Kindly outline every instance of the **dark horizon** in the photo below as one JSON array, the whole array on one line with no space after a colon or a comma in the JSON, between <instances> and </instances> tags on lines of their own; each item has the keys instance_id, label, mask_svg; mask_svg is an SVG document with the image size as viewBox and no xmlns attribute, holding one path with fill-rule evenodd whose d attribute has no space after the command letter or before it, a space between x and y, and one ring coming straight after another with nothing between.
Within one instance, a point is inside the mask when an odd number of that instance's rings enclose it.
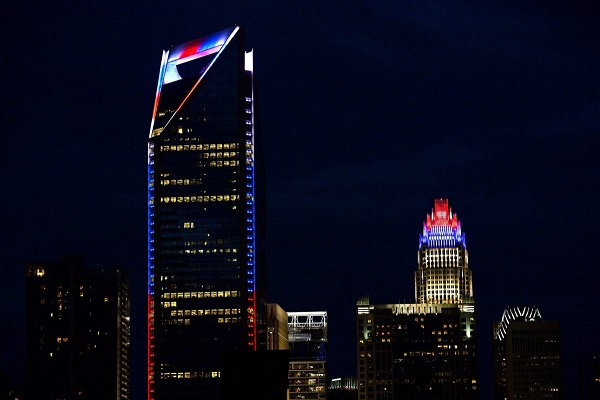
<instances>
[{"instance_id":1,"label":"dark horizon","mask_svg":"<svg viewBox=\"0 0 600 400\"><path fill-rule=\"evenodd\" d=\"M108 1L101 4L10 4L3 29L2 94L0 105L4 148L0 163L3 190L0 221L0 287L5 294L0 313L3 320L0 372L15 380L23 379L24 262L56 260L60 254L82 254L90 267L121 266L131 273L132 315L133 335L132 398L144 398L145 362L147 139L162 49L241 23L246 29L246 42L254 51L267 179L268 301L278 303L287 311L328 310L331 377L355 375L355 302L368 293L374 304L413 301L418 235L435 198L448 198L466 233L477 310L482 398L492 397L492 326L508 305L537 305L545 320L560 321L566 399L577 399L581 362L600 353L597 293L600 274L593 261L593 237L600 218L594 209L600 202L599 136L600 82L600 4L596 1L493 1L480 4L459 1L349 5L339 2L293 4L225 2L203 7L184 1L168 6L154 1L143 6Z\"/></svg>"}]
</instances>

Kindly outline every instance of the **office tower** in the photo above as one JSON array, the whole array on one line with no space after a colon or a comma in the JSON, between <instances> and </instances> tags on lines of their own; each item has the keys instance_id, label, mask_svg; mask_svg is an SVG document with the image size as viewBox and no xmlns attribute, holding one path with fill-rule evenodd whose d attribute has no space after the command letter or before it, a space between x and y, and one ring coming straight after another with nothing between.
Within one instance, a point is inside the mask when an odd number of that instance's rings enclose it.
<instances>
[{"instance_id":1,"label":"office tower","mask_svg":"<svg viewBox=\"0 0 600 400\"><path fill-rule=\"evenodd\" d=\"M562 399L559 326L558 322L544 321L537 307L525 307L509 307L504 311L501 321L494 324L494 368L495 398L499 400L511 399Z\"/></svg>"},{"instance_id":2,"label":"office tower","mask_svg":"<svg viewBox=\"0 0 600 400\"><path fill-rule=\"evenodd\" d=\"M433 213L427 216L419 242L417 270L415 274L415 289L416 303L388 304L371 304L368 296L357 301L357 347L358 399L365 400L374 398L391 400L408 399L478 399L477 374L476 329L471 272L468 267L465 237L457 217L449 208L447 199L435 199Z\"/></svg>"},{"instance_id":3,"label":"office tower","mask_svg":"<svg viewBox=\"0 0 600 400\"><path fill-rule=\"evenodd\" d=\"M290 351L289 376L289 400L300 399L326 399L327 375L327 311L318 311L316 312L288 312L289 347Z\"/></svg>"},{"instance_id":4,"label":"office tower","mask_svg":"<svg viewBox=\"0 0 600 400\"><path fill-rule=\"evenodd\" d=\"M65 260L58 263L28 264L26 271L26 397L33 399L74 399L97 400L111 398L121 400L129 399L129 372L130 320L129 275L118 269L84 269L79 262Z\"/></svg>"},{"instance_id":5,"label":"office tower","mask_svg":"<svg viewBox=\"0 0 600 400\"><path fill-rule=\"evenodd\" d=\"M267 331L268 335L267 348L269 350L289 350L289 343L288 338L289 334L288 325L288 315L286 311L281 308L278 304L272 303L267 303Z\"/></svg>"},{"instance_id":6,"label":"office tower","mask_svg":"<svg viewBox=\"0 0 600 400\"><path fill-rule=\"evenodd\" d=\"M244 36L241 29L236 26L175 47L163 53L148 145L148 398L160 400L173 399L217 399L223 354L234 351L266 349L265 247L264 180L260 157L253 80L253 53L244 51Z\"/></svg>"}]
</instances>

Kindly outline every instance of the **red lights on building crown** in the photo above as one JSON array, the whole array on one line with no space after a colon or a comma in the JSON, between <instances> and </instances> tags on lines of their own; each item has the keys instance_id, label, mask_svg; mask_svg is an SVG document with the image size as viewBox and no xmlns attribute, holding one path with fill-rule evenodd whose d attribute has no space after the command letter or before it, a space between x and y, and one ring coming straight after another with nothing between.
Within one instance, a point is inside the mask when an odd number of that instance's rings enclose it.
<instances>
[{"instance_id":1,"label":"red lights on building crown","mask_svg":"<svg viewBox=\"0 0 600 400\"><path fill-rule=\"evenodd\" d=\"M426 224L427 230L430 231L433 226L450 226L454 230L456 229L459 223L458 220L457 215L452 213L452 211L449 207L448 199L440 198L434 200L434 207L432 211L431 215L427 214Z\"/></svg>"}]
</instances>

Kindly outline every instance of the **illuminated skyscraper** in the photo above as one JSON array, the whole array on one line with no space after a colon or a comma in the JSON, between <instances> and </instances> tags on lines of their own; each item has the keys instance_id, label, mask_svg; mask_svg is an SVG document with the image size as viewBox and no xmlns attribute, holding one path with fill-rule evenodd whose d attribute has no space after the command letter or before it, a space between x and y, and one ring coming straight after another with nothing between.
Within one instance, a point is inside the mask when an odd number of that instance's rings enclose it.
<instances>
[{"instance_id":1,"label":"illuminated skyscraper","mask_svg":"<svg viewBox=\"0 0 600 400\"><path fill-rule=\"evenodd\" d=\"M261 160L258 152L252 52L245 52L243 31L237 26L163 51L148 147L148 398L160 400L173 399L218 399L222 359L225 352L264 349L266 345L264 190Z\"/></svg>"},{"instance_id":2,"label":"illuminated skyscraper","mask_svg":"<svg viewBox=\"0 0 600 400\"><path fill-rule=\"evenodd\" d=\"M464 235L456 215L449 209L447 199L436 199L432 214L427 216L420 239L417 270L415 274L415 289L416 303L371 305L367 296L357 302L357 352L358 400L379 399L383 400L416 399L478 399L475 310L474 305L471 273L469 269Z\"/></svg>"},{"instance_id":3,"label":"illuminated skyscraper","mask_svg":"<svg viewBox=\"0 0 600 400\"><path fill-rule=\"evenodd\" d=\"M460 222L455 214L449 207L447 199L435 199L432 213L428 214L423 224L423 232L420 236L420 240L418 256L418 268L415 274L415 296L417 303L426 303L430 304L470 302L473 296L472 277L468 265L468 253L466 248L465 235L462 231Z\"/></svg>"},{"instance_id":4,"label":"illuminated skyscraper","mask_svg":"<svg viewBox=\"0 0 600 400\"><path fill-rule=\"evenodd\" d=\"M496 400L531 399L554 399L558 400L563 398L561 379L560 346L560 331L558 322L543 321L539 309L535 307L509 307L504 311L501 321L494 324L494 391Z\"/></svg>"}]
</instances>

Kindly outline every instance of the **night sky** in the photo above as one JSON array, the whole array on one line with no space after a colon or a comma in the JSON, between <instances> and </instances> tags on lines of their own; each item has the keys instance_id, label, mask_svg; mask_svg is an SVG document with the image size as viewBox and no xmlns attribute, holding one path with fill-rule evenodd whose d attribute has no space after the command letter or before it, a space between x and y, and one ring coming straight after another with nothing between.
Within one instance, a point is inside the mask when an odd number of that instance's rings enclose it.
<instances>
[{"instance_id":1,"label":"night sky","mask_svg":"<svg viewBox=\"0 0 600 400\"><path fill-rule=\"evenodd\" d=\"M268 298L288 311L328 310L331 376L355 375L355 301L368 293L372 303L413 302L419 232L435 197L448 197L466 232L478 319L482 399L492 398L491 327L507 305L538 305L545 320L560 320L567 400L577 398L578 371L593 354L600 355L600 278L598 230L600 223L600 2L595 0L535 1L526 0L446 1L269 2L181 1L137 3L106 0L95 2L45 2L4 6L1 25L0 136L0 372L18 382L24 378L24 262L28 260L54 261L62 254L84 254L90 267L119 265L132 273L133 400L143 399L145 383L146 215L147 141L162 49L238 24L245 26L248 48L253 47L268 180Z\"/></svg>"}]
</instances>

